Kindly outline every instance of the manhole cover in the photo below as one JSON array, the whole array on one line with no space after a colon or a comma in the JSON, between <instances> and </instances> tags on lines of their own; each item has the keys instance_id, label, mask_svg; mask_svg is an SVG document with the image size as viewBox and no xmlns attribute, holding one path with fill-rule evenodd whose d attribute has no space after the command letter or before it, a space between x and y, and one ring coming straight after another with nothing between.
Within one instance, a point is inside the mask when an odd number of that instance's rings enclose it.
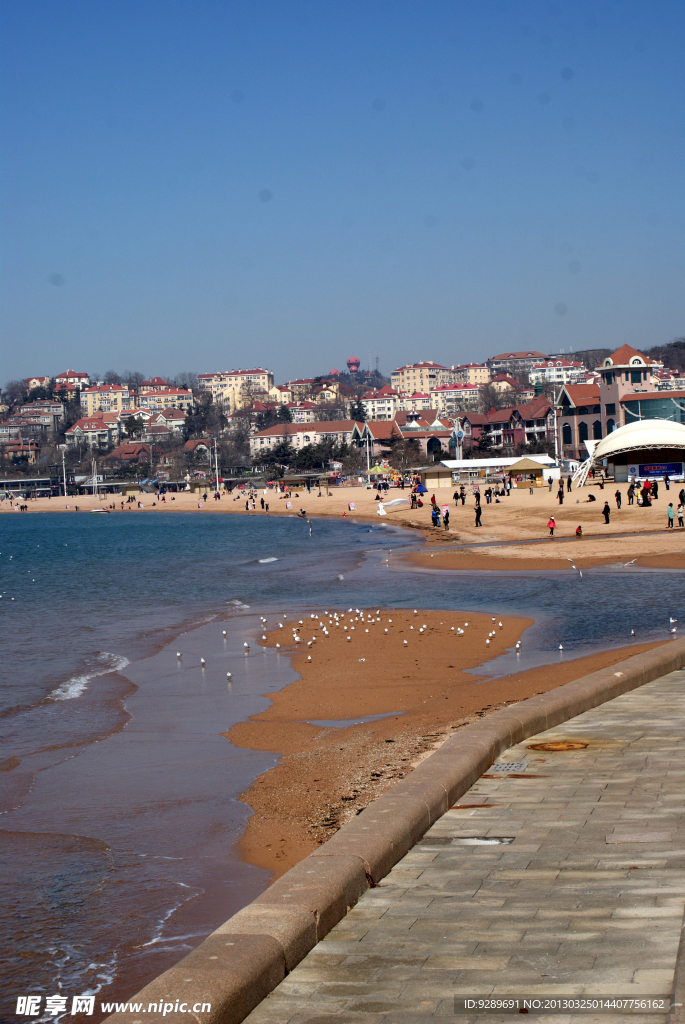
<instances>
[{"instance_id":1,"label":"manhole cover","mask_svg":"<svg viewBox=\"0 0 685 1024\"><path fill-rule=\"evenodd\" d=\"M510 772L521 772L525 771L529 764L523 760L518 762L494 762L489 770L492 771L509 773Z\"/></svg>"},{"instance_id":2,"label":"manhole cover","mask_svg":"<svg viewBox=\"0 0 685 1024\"><path fill-rule=\"evenodd\" d=\"M589 744L587 742L563 740L551 741L533 744L528 746L528 749L539 751L565 751L578 750L587 748Z\"/></svg>"}]
</instances>

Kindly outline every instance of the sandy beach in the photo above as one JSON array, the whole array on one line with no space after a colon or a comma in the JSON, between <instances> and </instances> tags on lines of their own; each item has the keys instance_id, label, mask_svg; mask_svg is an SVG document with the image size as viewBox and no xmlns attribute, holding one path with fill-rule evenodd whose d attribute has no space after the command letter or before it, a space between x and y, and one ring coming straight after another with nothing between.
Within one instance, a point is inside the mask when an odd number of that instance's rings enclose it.
<instances>
[{"instance_id":1,"label":"sandy beach","mask_svg":"<svg viewBox=\"0 0 685 1024\"><path fill-rule=\"evenodd\" d=\"M633 645L492 680L467 672L514 645L532 620L520 618L493 619L488 615L457 612L393 609L367 609L364 618L337 608L338 626L330 608L319 619L303 618L299 631L303 643L293 643L291 623L267 632L264 644L291 652L300 679L270 697L273 703L266 711L234 726L227 735L238 746L277 752L283 756L275 768L259 777L242 798L254 811L239 847L246 860L280 874L299 861L408 771L452 732L490 712L655 647L657 643ZM388 716L357 724L353 721L375 715Z\"/></svg>"},{"instance_id":2,"label":"sandy beach","mask_svg":"<svg viewBox=\"0 0 685 1024\"><path fill-rule=\"evenodd\" d=\"M235 513L266 519L274 515L294 515L303 507L309 517L351 518L421 530L427 544L445 551L445 557L430 557L430 551L410 556L414 564L430 568L513 571L539 569L573 571L567 558L575 558L579 566L617 564L636 559L640 566L659 568L685 568L685 530L666 529L666 507L671 500L677 506L680 485L674 484L668 492L662 486L659 499L649 508L627 505L626 486L608 483L602 491L596 484L567 494L561 507L554 493L545 488L511 490L511 496L491 505L483 504L482 527L475 527L474 498L469 493L465 506L454 507L453 488L436 489L434 493L438 504L450 506L450 530L432 528L428 499L420 510L402 506L390 509L385 517L377 516L376 491L360 487L331 488L331 494L301 491L286 499L274 490L258 493L256 511L245 512L245 496L225 495L218 501L203 502L201 495L180 492L162 503L152 495L142 495L145 515L192 511L201 515ZM119 496L41 499L28 501L29 513L66 510L75 515L76 504L81 512L114 504L113 515L128 515L140 509L129 504L122 513ZM447 554L445 548L474 545L488 544L486 549ZM611 522L606 526L601 512L605 499L611 506ZM547 522L552 514L557 522L554 538L550 540ZM0 512L18 515L8 501L0 502ZM394 488L387 495L388 500L409 494ZM622 491L622 508L617 510L613 492ZM576 526L582 525L583 540L575 539ZM260 508L261 497L271 506L268 513ZM593 494L597 501L588 502L588 495Z\"/></svg>"}]
</instances>

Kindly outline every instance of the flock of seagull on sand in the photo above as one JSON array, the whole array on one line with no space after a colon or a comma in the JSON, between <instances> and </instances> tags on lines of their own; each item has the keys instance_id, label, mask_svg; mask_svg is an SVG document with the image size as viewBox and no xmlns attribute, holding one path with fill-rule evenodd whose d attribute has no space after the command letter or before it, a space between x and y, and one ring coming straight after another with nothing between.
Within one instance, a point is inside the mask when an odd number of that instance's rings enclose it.
<instances>
[{"instance_id":1,"label":"flock of seagull on sand","mask_svg":"<svg viewBox=\"0 0 685 1024\"><path fill-rule=\"evenodd\" d=\"M311 612L310 619L313 627L319 627L324 637L330 636L329 627L340 628L347 634L346 641L352 642L352 634L356 629L355 623L366 633L370 632L369 626L383 622L379 608L375 613L356 608L349 608L347 613L324 610L323 616ZM292 639L295 645L305 643L311 649L318 639L314 634L308 642L301 635L306 620L299 619L297 623L292 625ZM462 626L451 626L449 632L459 636L464 636L470 622L464 622ZM383 633L388 635L393 624L393 618L387 618ZM489 648L492 637L496 636L496 630L492 628L485 641L485 646ZM429 627L425 623L418 627L417 633L422 636ZM492 615L492 623L497 622L499 629L503 629L503 622ZM518 640L515 645L516 654L520 654L522 641ZM249 654L250 646L246 640L243 644L245 654ZM267 619L263 616L259 616L262 628L266 627ZM206 663L202 656L199 663L204 670ZM278 629L285 629L284 622L278 621ZM403 647L409 647L409 641L405 638L402 642ZM179 661L183 658L181 652L177 652L176 656ZM260 640L265 641L269 638L263 633ZM223 638L227 637L227 630L222 630ZM227 679L233 678L231 672L227 672ZM413 609L413 614L418 617L418 609ZM275 648L280 650L281 644L276 642ZM312 661L311 653L307 658L308 663ZM364 662L366 658L360 658L359 662ZM415 630L414 626L410 625L410 630Z\"/></svg>"},{"instance_id":2,"label":"flock of seagull on sand","mask_svg":"<svg viewBox=\"0 0 685 1024\"><path fill-rule=\"evenodd\" d=\"M310 613L310 621L314 627L320 627L323 637L328 637L330 633L328 627L341 628L347 634L346 641L352 642L352 633L357 627L353 624L358 622L360 629L364 628L365 634L370 632L369 626L382 623L380 608L375 612L366 612L358 608L349 608L347 613L324 610L323 615ZM309 649L318 641L314 634L308 642L300 635L305 624L305 620L300 619L297 623L292 625L292 639L295 645L305 643ZM449 630L457 636L463 636L470 623L464 622L464 628L452 626ZM673 634L677 634L677 620L671 616L669 620L672 627L669 632ZM489 647L492 639L496 634L496 630L492 628L485 641L485 646ZM388 618L383 634L389 634L394 619ZM423 634L429 627L424 622L418 629L418 635ZM516 640L515 654L521 654L521 640ZM266 628L267 618L260 615L261 628ZM249 654L250 646L246 640L243 644L245 654ZM204 670L206 662L202 656L199 663ZM278 629L285 629L284 622L278 621ZM402 647L408 647L409 641L405 638L402 642ZM500 619L497 623L499 629L503 629L503 623ZM262 633L261 640L266 641L268 636ZM176 656L179 661L182 657L181 652L177 652ZM232 679L232 672L227 672L227 679ZM222 630L223 638L227 637L227 630ZM418 609L413 609L413 615L418 616ZM280 650L281 644L276 642L275 648ZM563 646L560 642L558 649L563 652ZM312 661L311 653L307 658L308 663ZM635 637L635 630L631 629L631 636ZM492 616L493 624L498 620ZM359 662L364 662L366 658L360 658ZM413 631L415 626L408 627ZM574 568L573 560L569 558ZM581 577L582 571L578 570Z\"/></svg>"}]
</instances>

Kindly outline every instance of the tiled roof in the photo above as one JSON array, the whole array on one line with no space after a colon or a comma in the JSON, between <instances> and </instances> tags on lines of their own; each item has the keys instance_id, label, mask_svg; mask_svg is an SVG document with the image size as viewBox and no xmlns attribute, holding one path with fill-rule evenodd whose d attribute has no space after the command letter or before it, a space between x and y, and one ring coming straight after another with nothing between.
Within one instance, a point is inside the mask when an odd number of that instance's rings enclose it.
<instances>
[{"instance_id":1,"label":"tiled roof","mask_svg":"<svg viewBox=\"0 0 685 1024\"><path fill-rule=\"evenodd\" d=\"M652 365L654 361L641 353L630 345L624 344L611 355L605 363L608 365L620 366L629 365L632 358L639 357L643 360L646 365Z\"/></svg>"}]
</instances>

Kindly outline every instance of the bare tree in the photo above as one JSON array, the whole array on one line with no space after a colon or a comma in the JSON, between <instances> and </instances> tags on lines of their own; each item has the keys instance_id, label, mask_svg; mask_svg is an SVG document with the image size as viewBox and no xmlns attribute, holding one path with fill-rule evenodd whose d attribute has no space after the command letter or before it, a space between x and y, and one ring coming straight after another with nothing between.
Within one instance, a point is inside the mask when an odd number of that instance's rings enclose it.
<instances>
[{"instance_id":1,"label":"bare tree","mask_svg":"<svg viewBox=\"0 0 685 1024\"><path fill-rule=\"evenodd\" d=\"M171 382L176 387L185 388L197 393L198 387L198 382L196 373L186 371L177 374Z\"/></svg>"}]
</instances>

